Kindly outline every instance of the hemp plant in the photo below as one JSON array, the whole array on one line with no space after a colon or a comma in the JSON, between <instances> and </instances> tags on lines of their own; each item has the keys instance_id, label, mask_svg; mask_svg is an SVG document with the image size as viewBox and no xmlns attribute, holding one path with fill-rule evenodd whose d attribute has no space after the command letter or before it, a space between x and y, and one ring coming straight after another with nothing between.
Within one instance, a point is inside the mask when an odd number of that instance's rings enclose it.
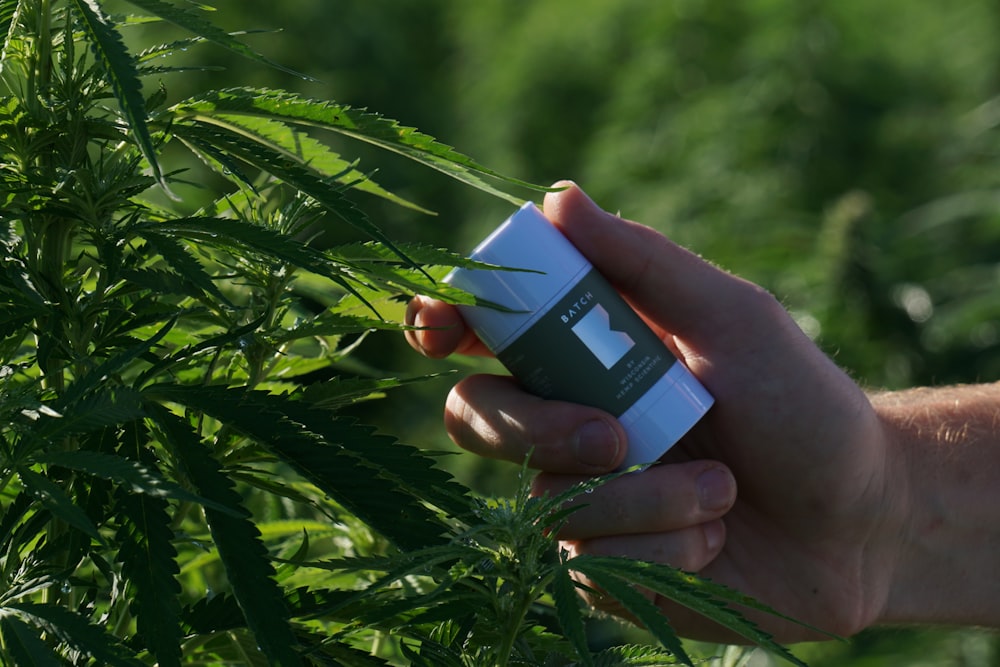
<instances>
[{"instance_id":1,"label":"hemp plant","mask_svg":"<svg viewBox=\"0 0 1000 667\"><path fill-rule=\"evenodd\" d=\"M411 158L469 185L516 202L504 188L529 185L502 177L427 135L371 112L282 91L238 87L210 90L174 102L159 79L182 68L171 57L197 43L213 43L268 66L277 66L204 18L204 4L129 0L133 14L110 15L103 0L0 0L0 651L4 665L325 665L692 664L668 623L634 585L672 597L775 651L783 650L728 605L760 605L729 590L661 565L616 559L568 557L558 549L553 530L573 507L570 496L483 501L436 466L433 457L350 417L345 408L410 380L333 373L370 330L405 328L383 316L386 304L419 292L463 304L473 298L437 281L451 266L479 266L443 249L393 242L354 200L358 193L423 210L386 190L323 140L324 132L354 138ZM592 656L584 629L585 611L576 590L593 584L621 602L665 647L620 648ZM153 20L168 23L185 35L173 42L130 49L122 35ZM338 224L357 228L371 241L323 247L311 242L321 230ZM187 181L200 181L210 201L191 213L176 194Z\"/></svg>"}]
</instances>

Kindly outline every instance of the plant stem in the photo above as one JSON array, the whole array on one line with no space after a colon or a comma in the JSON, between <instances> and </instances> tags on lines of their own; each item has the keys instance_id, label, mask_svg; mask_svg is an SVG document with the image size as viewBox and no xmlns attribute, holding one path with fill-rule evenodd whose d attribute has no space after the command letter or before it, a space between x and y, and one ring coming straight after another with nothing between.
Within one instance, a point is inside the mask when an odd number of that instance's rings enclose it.
<instances>
[{"instance_id":1,"label":"plant stem","mask_svg":"<svg viewBox=\"0 0 1000 667\"><path fill-rule=\"evenodd\" d=\"M37 93L47 96L50 82L52 65L51 54L52 43L51 30L52 13L51 8L51 0L42 0L39 15L38 45L37 78Z\"/></svg>"},{"instance_id":2,"label":"plant stem","mask_svg":"<svg viewBox=\"0 0 1000 667\"><path fill-rule=\"evenodd\" d=\"M519 597L518 603L511 614L508 615L508 621L502 641L498 648L495 664L495 667L507 667L513 648L515 642L520 634L520 630L524 619L533 600L533 596L527 593Z\"/></svg>"}]
</instances>

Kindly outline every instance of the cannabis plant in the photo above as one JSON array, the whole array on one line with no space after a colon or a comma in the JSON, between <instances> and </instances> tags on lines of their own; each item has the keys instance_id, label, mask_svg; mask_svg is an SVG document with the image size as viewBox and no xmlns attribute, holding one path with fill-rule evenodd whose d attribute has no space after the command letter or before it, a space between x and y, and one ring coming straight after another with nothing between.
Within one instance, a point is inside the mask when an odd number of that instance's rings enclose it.
<instances>
[{"instance_id":1,"label":"cannabis plant","mask_svg":"<svg viewBox=\"0 0 1000 667\"><path fill-rule=\"evenodd\" d=\"M370 112L281 91L234 87L172 101L163 81L180 67L170 56L205 41L271 66L268 60L204 18L204 4L130 0L131 15L110 15L103 0L0 0L0 33L3 37L0 133L0 663L14 665L355 665L660 664L691 660L665 620L635 585L675 598L773 650L782 649L727 605L758 605L735 593L664 566L614 559L566 556L552 535L587 485L554 499L478 500L420 451L349 417L347 407L408 381L340 372L345 359L372 329L403 329L384 314L398 300L419 292L463 304L472 298L436 281L452 266L475 266L452 253L421 245L393 243L355 201L358 193L421 209L385 190L322 139L340 134L402 154L475 187L516 202L503 188L528 185L501 177L421 132ZM587 645L580 575L622 604L664 647L622 647L594 656ZM183 36L168 44L132 48L136 28L155 21L171 24ZM314 243L324 229L348 224L370 240L326 247ZM177 196L202 186L197 207Z\"/></svg>"}]
</instances>

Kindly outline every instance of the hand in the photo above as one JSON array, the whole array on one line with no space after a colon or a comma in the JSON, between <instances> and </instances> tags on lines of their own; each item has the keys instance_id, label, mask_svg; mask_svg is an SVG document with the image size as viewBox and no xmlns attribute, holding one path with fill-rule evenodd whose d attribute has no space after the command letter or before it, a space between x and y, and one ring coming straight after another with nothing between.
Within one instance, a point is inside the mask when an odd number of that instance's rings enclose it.
<instances>
[{"instance_id":1,"label":"hand","mask_svg":"<svg viewBox=\"0 0 1000 667\"><path fill-rule=\"evenodd\" d=\"M890 481L898 477L890 439L864 392L815 347L773 297L759 287L720 270L674 244L655 231L602 211L573 185L544 199L544 213L652 325L714 396L717 404L664 458L664 464L614 480L586 498L590 506L574 514L559 537L571 552L626 556L670 563L746 592L786 614L834 633L850 636L883 616L906 513L906 496L890 492ZM446 429L457 444L478 454L519 462L531 451L531 464L541 470L535 492L560 491L585 476L614 470L628 447L623 429L610 415L589 407L541 399L522 392L511 378L479 375L462 380L450 393L445 412ZM453 353L488 353L452 306L418 296L408 308L408 322L427 329L406 332L415 349L435 359ZM659 600L681 635L707 639L730 639L709 621ZM783 642L817 638L811 631L768 617L754 617Z\"/></svg>"}]
</instances>

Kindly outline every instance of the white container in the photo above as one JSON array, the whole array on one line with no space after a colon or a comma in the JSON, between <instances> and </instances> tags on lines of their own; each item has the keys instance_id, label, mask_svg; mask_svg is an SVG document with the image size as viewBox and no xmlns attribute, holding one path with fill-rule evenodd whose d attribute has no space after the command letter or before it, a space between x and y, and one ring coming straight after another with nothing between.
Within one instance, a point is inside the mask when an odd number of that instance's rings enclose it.
<instances>
[{"instance_id":1,"label":"white container","mask_svg":"<svg viewBox=\"0 0 1000 667\"><path fill-rule=\"evenodd\" d=\"M653 462L673 446L705 413L713 403L713 397L573 245L557 229L530 201L501 225L472 252L471 259L526 271L455 269L444 281L510 311L482 306L458 306L463 318L526 390L544 398L571 401L603 409L618 418L628 435L628 454L621 468Z\"/></svg>"}]
</instances>

